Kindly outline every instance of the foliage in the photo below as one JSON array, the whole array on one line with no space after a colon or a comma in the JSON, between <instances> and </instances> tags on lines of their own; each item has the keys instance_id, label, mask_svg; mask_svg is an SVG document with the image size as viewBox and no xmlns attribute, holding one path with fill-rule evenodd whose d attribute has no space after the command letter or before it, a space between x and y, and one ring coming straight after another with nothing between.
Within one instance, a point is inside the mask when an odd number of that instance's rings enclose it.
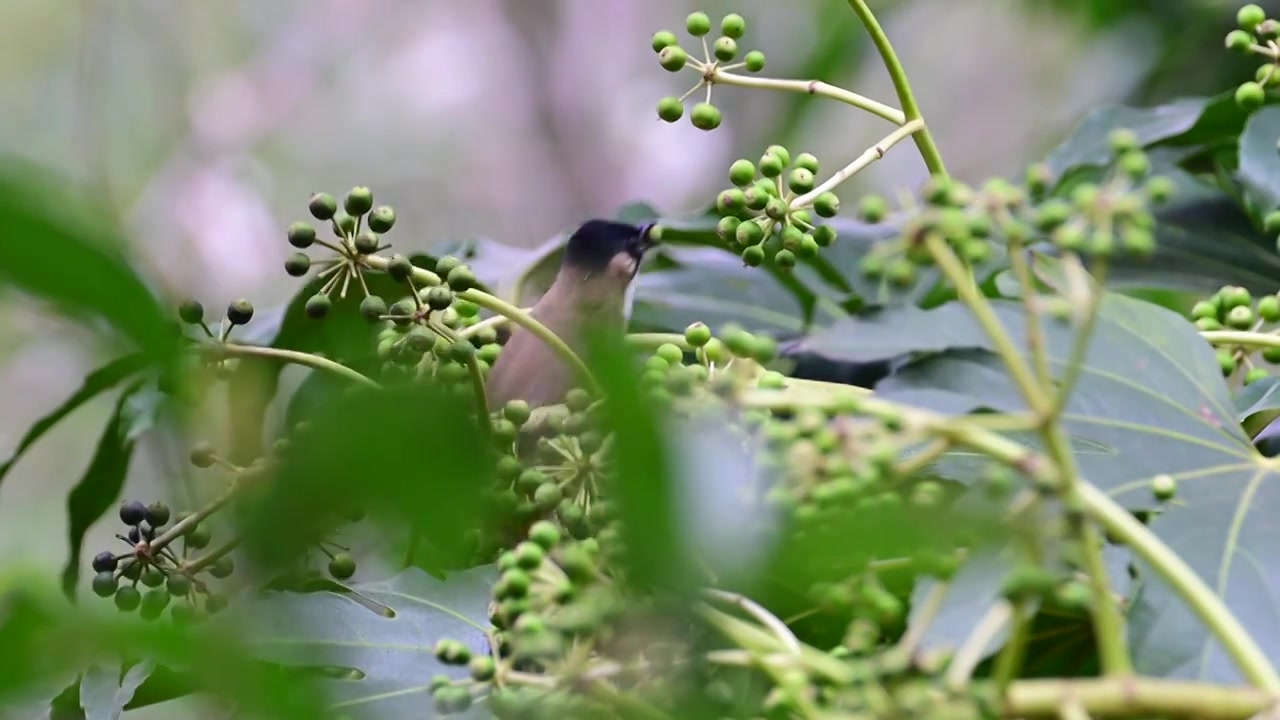
<instances>
[{"instance_id":1,"label":"foliage","mask_svg":"<svg viewBox=\"0 0 1280 720\"><path fill-rule=\"evenodd\" d=\"M891 44L863 0L847 2L893 79L897 107L822 82L761 78L766 56L746 46L746 19L689 15L690 50L669 30L650 39L661 67L697 76L690 93L659 100L658 117L713 132L726 120L713 100L728 87L802 93L845 103L891 125L883 140L836 170L776 143L733 163L706 214L672 219L639 202L617 212L627 237L604 258L657 242L640 271L626 337L556 326L546 306L526 307L579 263L592 223L527 252L478 241L412 257L390 252L397 216L365 187L310 198L310 220L288 224L286 274L306 280L288 305L265 312L237 299L213 322L198 301L180 300L176 325L99 225L75 224L76 205L31 192L35 171L0 175L0 202L8 213L0 279L114 333L125 349L23 437L2 475L53 426L95 396L122 387L83 476L67 499L71 550L62 585L72 602L87 588L104 602L62 603L25 575L0 579L0 703L40 717L116 718L128 710L195 693L265 717L870 717L1250 717L1270 709L1280 688L1274 512L1280 485L1264 431L1280 414L1269 366L1279 361L1280 115L1273 100L1280 24L1255 5L1240 9L1227 48L1265 61L1254 78L1219 96L1096 110L1023 178L970 185L950 177ZM227 391L233 417L228 448L192 442L190 463L223 480L208 503L180 512L163 499L121 499L135 446L214 389ZM530 335L571 378L556 404L494 396L511 332ZM897 208L876 195L843 205L840 185L909 139L932 176ZM285 428L269 437L265 417L286 364L311 371L287 402ZM122 546L80 557L86 530L116 508ZM608 296L580 295L583 314L609 312Z\"/></svg>"}]
</instances>

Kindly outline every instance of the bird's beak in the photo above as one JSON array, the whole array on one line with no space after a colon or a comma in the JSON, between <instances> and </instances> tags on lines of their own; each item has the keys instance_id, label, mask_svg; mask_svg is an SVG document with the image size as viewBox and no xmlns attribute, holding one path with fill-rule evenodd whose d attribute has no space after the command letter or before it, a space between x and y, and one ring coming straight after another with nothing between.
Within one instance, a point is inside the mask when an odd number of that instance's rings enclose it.
<instances>
[{"instance_id":1,"label":"bird's beak","mask_svg":"<svg viewBox=\"0 0 1280 720\"><path fill-rule=\"evenodd\" d=\"M632 254L638 259L658 244L660 235L660 227L655 223L651 223L639 227L637 236L632 247Z\"/></svg>"}]
</instances>

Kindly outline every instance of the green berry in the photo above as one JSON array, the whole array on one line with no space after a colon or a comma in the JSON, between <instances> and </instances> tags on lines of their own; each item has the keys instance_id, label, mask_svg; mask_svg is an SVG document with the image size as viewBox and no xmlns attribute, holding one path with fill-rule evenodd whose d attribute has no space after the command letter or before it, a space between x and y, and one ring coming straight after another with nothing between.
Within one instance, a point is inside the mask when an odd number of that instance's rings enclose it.
<instances>
[{"instance_id":1,"label":"green berry","mask_svg":"<svg viewBox=\"0 0 1280 720\"><path fill-rule=\"evenodd\" d=\"M319 319L327 316L332 306L332 302L328 295L319 293L309 297L304 306L304 311L307 316L315 319Z\"/></svg>"},{"instance_id":2,"label":"green berry","mask_svg":"<svg viewBox=\"0 0 1280 720\"><path fill-rule=\"evenodd\" d=\"M360 302L359 312L365 319L371 322L375 322L381 319L388 312L387 303L380 297L376 295L368 295Z\"/></svg>"},{"instance_id":3,"label":"green berry","mask_svg":"<svg viewBox=\"0 0 1280 720\"><path fill-rule=\"evenodd\" d=\"M771 152L766 152L762 157L759 163L760 174L766 178L773 178L779 176L785 168L785 163L781 156ZM777 190L771 182L768 186L768 190Z\"/></svg>"},{"instance_id":4,"label":"green berry","mask_svg":"<svg viewBox=\"0 0 1280 720\"><path fill-rule=\"evenodd\" d=\"M703 12L693 12L686 17L686 29L689 34L696 37L704 36L710 32L711 28L711 21L707 14Z\"/></svg>"},{"instance_id":5,"label":"green berry","mask_svg":"<svg viewBox=\"0 0 1280 720\"><path fill-rule=\"evenodd\" d=\"M1220 350L1216 353L1220 366L1220 370L1224 376L1230 376L1235 372L1236 368L1235 360L1232 353L1227 350Z\"/></svg>"},{"instance_id":6,"label":"green berry","mask_svg":"<svg viewBox=\"0 0 1280 720\"><path fill-rule=\"evenodd\" d=\"M745 187L753 182L756 176L756 169L754 164L749 160L743 159L739 159L730 166L729 173L729 179L732 184L739 187Z\"/></svg>"},{"instance_id":7,"label":"green berry","mask_svg":"<svg viewBox=\"0 0 1280 720\"><path fill-rule=\"evenodd\" d=\"M290 225L287 232L287 239L290 245L300 249L304 249L312 245L316 238L316 231L314 227L304 222L295 222Z\"/></svg>"},{"instance_id":8,"label":"green berry","mask_svg":"<svg viewBox=\"0 0 1280 720\"><path fill-rule=\"evenodd\" d=\"M168 576L166 587L169 593L176 597L182 597L187 595L192 589L192 583L189 578L176 572L172 572Z\"/></svg>"},{"instance_id":9,"label":"green berry","mask_svg":"<svg viewBox=\"0 0 1280 720\"><path fill-rule=\"evenodd\" d=\"M1238 52L1246 52L1251 48L1255 41L1254 36L1243 30L1236 29L1228 33L1225 38L1224 44L1227 49Z\"/></svg>"},{"instance_id":10,"label":"green berry","mask_svg":"<svg viewBox=\"0 0 1280 720\"><path fill-rule=\"evenodd\" d=\"M333 218L337 211L337 203L333 196L327 193L314 193L309 200L309 210L313 217L319 220L329 220Z\"/></svg>"},{"instance_id":11,"label":"green berry","mask_svg":"<svg viewBox=\"0 0 1280 720\"><path fill-rule=\"evenodd\" d=\"M1235 307L1252 305L1252 297L1250 292L1246 288L1238 286L1226 286L1219 291L1220 302L1220 306L1225 309L1229 310Z\"/></svg>"},{"instance_id":12,"label":"green berry","mask_svg":"<svg viewBox=\"0 0 1280 720\"><path fill-rule=\"evenodd\" d=\"M1280 322L1280 298L1273 294L1264 296L1258 300L1257 307L1257 312L1263 321L1270 323Z\"/></svg>"},{"instance_id":13,"label":"green berry","mask_svg":"<svg viewBox=\"0 0 1280 720\"><path fill-rule=\"evenodd\" d=\"M1153 254L1156 248L1156 239L1152 232L1143 228L1131 226L1124 228L1121 232L1121 245L1125 251L1140 257L1148 257Z\"/></svg>"},{"instance_id":14,"label":"green berry","mask_svg":"<svg viewBox=\"0 0 1280 720\"><path fill-rule=\"evenodd\" d=\"M819 163L817 158L813 154L805 152L797 156L794 162L795 167L806 169L811 173L817 175L819 168Z\"/></svg>"},{"instance_id":15,"label":"green berry","mask_svg":"<svg viewBox=\"0 0 1280 720\"><path fill-rule=\"evenodd\" d=\"M878 195L868 195L863 197L859 204L858 214L865 222L872 223L879 223L887 216L889 209L888 203L886 199Z\"/></svg>"},{"instance_id":16,"label":"green berry","mask_svg":"<svg viewBox=\"0 0 1280 720\"><path fill-rule=\"evenodd\" d=\"M1244 380L1244 384L1247 385L1255 383L1268 377L1269 375L1267 369L1258 367L1256 367L1249 370L1246 374Z\"/></svg>"},{"instance_id":17,"label":"green berry","mask_svg":"<svg viewBox=\"0 0 1280 720\"><path fill-rule=\"evenodd\" d=\"M142 595L139 610L140 616L143 620L152 621L158 619L170 602L170 596L166 589L152 589Z\"/></svg>"},{"instance_id":18,"label":"green berry","mask_svg":"<svg viewBox=\"0 0 1280 720\"><path fill-rule=\"evenodd\" d=\"M1269 234L1280 234L1280 210L1273 210L1266 215L1263 220L1263 227L1265 232Z\"/></svg>"},{"instance_id":19,"label":"green berry","mask_svg":"<svg viewBox=\"0 0 1280 720\"><path fill-rule=\"evenodd\" d=\"M460 265L449 271L446 280L448 286L456 292L462 292L473 288L478 284L478 280L470 268L464 265Z\"/></svg>"},{"instance_id":20,"label":"green berry","mask_svg":"<svg viewBox=\"0 0 1280 720\"><path fill-rule=\"evenodd\" d=\"M655 355L661 358L670 365L678 365L683 363L684 355L683 350L678 346L672 343L665 343L657 348Z\"/></svg>"},{"instance_id":21,"label":"green berry","mask_svg":"<svg viewBox=\"0 0 1280 720\"><path fill-rule=\"evenodd\" d=\"M454 301L454 294L448 287L442 286L431 287L427 292L425 300L427 305L431 310L439 312L443 311L451 306Z\"/></svg>"},{"instance_id":22,"label":"green berry","mask_svg":"<svg viewBox=\"0 0 1280 720\"><path fill-rule=\"evenodd\" d=\"M358 253L367 255L376 252L379 246L379 241L377 236L372 232L366 230L357 234L353 241L354 248Z\"/></svg>"},{"instance_id":23,"label":"green berry","mask_svg":"<svg viewBox=\"0 0 1280 720\"><path fill-rule=\"evenodd\" d=\"M765 207L764 212L769 219L777 221L781 221L786 217L788 210L788 204L779 198L774 197L769 199Z\"/></svg>"},{"instance_id":24,"label":"green berry","mask_svg":"<svg viewBox=\"0 0 1280 720\"><path fill-rule=\"evenodd\" d=\"M745 265L752 267L757 267L763 264L765 257L765 251L758 245L753 245L744 249L742 253L742 259Z\"/></svg>"},{"instance_id":25,"label":"green berry","mask_svg":"<svg viewBox=\"0 0 1280 720\"><path fill-rule=\"evenodd\" d=\"M1250 328L1255 323L1255 317L1252 309L1247 306L1238 306L1229 310L1225 318L1225 324L1230 327L1235 329L1242 330Z\"/></svg>"},{"instance_id":26,"label":"green berry","mask_svg":"<svg viewBox=\"0 0 1280 720\"><path fill-rule=\"evenodd\" d=\"M661 99L658 104L658 115L660 119L666 122L671 123L677 122L683 115L683 104L678 97L672 96L668 96Z\"/></svg>"},{"instance_id":27,"label":"green berry","mask_svg":"<svg viewBox=\"0 0 1280 720\"><path fill-rule=\"evenodd\" d=\"M729 216L733 216L741 212L744 208L746 203L745 194L741 189L733 188L721 192L717 197L716 204L717 211L723 215Z\"/></svg>"},{"instance_id":28,"label":"green berry","mask_svg":"<svg viewBox=\"0 0 1280 720\"><path fill-rule=\"evenodd\" d=\"M414 267L411 261L406 257L402 255L395 255L390 258L387 269L388 274L397 282L405 282L411 277Z\"/></svg>"},{"instance_id":29,"label":"green berry","mask_svg":"<svg viewBox=\"0 0 1280 720\"><path fill-rule=\"evenodd\" d=\"M838 214L840 205L839 198L832 192L824 192L815 199L813 205L814 212L819 216L823 218L831 218Z\"/></svg>"},{"instance_id":30,"label":"green berry","mask_svg":"<svg viewBox=\"0 0 1280 720\"><path fill-rule=\"evenodd\" d=\"M1210 318L1217 319L1219 312L1219 307L1216 303L1209 301L1199 301L1192 306L1191 315L1192 319Z\"/></svg>"},{"instance_id":31,"label":"green berry","mask_svg":"<svg viewBox=\"0 0 1280 720\"><path fill-rule=\"evenodd\" d=\"M823 225L815 228L812 237L816 245L820 247L830 247L835 241L837 237L837 232L831 225Z\"/></svg>"},{"instance_id":32,"label":"green berry","mask_svg":"<svg viewBox=\"0 0 1280 720\"><path fill-rule=\"evenodd\" d=\"M675 34L670 31L662 30L655 33L652 38L651 47L655 53L660 52L664 49L678 44L678 39Z\"/></svg>"},{"instance_id":33,"label":"green berry","mask_svg":"<svg viewBox=\"0 0 1280 720\"><path fill-rule=\"evenodd\" d=\"M779 269L787 270L793 268L796 264L797 260L795 255L791 250L783 249L779 249L774 256L774 262Z\"/></svg>"},{"instance_id":34,"label":"green berry","mask_svg":"<svg viewBox=\"0 0 1280 720\"><path fill-rule=\"evenodd\" d=\"M1239 9L1236 16L1237 22L1240 28L1245 31L1251 32L1266 19L1266 13L1264 9L1256 4L1247 4Z\"/></svg>"},{"instance_id":35,"label":"green berry","mask_svg":"<svg viewBox=\"0 0 1280 720\"><path fill-rule=\"evenodd\" d=\"M738 52L738 46L736 41L732 37L722 36L717 39L713 45L712 51L717 60L727 63L733 60L736 56Z\"/></svg>"},{"instance_id":36,"label":"green berry","mask_svg":"<svg viewBox=\"0 0 1280 720\"><path fill-rule=\"evenodd\" d=\"M342 552L333 556L328 565L328 570L331 576L339 580L345 580L353 576L356 570L356 563L353 557L349 553Z\"/></svg>"},{"instance_id":37,"label":"green berry","mask_svg":"<svg viewBox=\"0 0 1280 720\"><path fill-rule=\"evenodd\" d=\"M368 187L362 186L356 186L349 191L344 201L344 208L347 214L354 218L361 216L370 211L373 206L373 198L372 193Z\"/></svg>"},{"instance_id":38,"label":"green berry","mask_svg":"<svg viewBox=\"0 0 1280 720\"><path fill-rule=\"evenodd\" d=\"M534 493L533 500L536 506L543 511L550 510L560 503L563 498L563 492L555 483L547 483L540 486Z\"/></svg>"},{"instance_id":39,"label":"green berry","mask_svg":"<svg viewBox=\"0 0 1280 720\"><path fill-rule=\"evenodd\" d=\"M356 225L356 218L346 213L338 213L331 222L336 236L342 237L348 237L354 234Z\"/></svg>"},{"instance_id":40,"label":"green berry","mask_svg":"<svg viewBox=\"0 0 1280 720\"><path fill-rule=\"evenodd\" d=\"M758 387L762 389L774 389L776 390L785 389L786 385L786 377L779 372L770 370L765 372L760 375L757 381Z\"/></svg>"},{"instance_id":41,"label":"green berry","mask_svg":"<svg viewBox=\"0 0 1280 720\"><path fill-rule=\"evenodd\" d=\"M693 107L690 115L692 124L699 129L706 131L714 130L720 126L722 119L721 113L719 109L710 103L706 102L700 102Z\"/></svg>"},{"instance_id":42,"label":"green berry","mask_svg":"<svg viewBox=\"0 0 1280 720\"><path fill-rule=\"evenodd\" d=\"M756 50L751 50L744 57L745 69L753 73L761 72L765 68L766 56L762 51Z\"/></svg>"},{"instance_id":43,"label":"green berry","mask_svg":"<svg viewBox=\"0 0 1280 720\"><path fill-rule=\"evenodd\" d=\"M740 14L734 13L730 13L722 18L720 27L722 35L735 39L739 39L745 34L745 20Z\"/></svg>"},{"instance_id":44,"label":"green berry","mask_svg":"<svg viewBox=\"0 0 1280 720\"><path fill-rule=\"evenodd\" d=\"M721 218L717 223L716 230L717 235L723 242L729 242L735 238L737 229L742 222L738 217L732 216L726 216Z\"/></svg>"},{"instance_id":45,"label":"green berry","mask_svg":"<svg viewBox=\"0 0 1280 720\"><path fill-rule=\"evenodd\" d=\"M198 525L188 530L183 541L187 547L195 549L202 549L208 546L211 541L211 532L208 528Z\"/></svg>"},{"instance_id":46,"label":"green berry","mask_svg":"<svg viewBox=\"0 0 1280 720\"><path fill-rule=\"evenodd\" d=\"M503 416L518 426L523 426L529 419L531 415L531 409L528 403L522 400L511 400L503 407Z\"/></svg>"},{"instance_id":47,"label":"green berry","mask_svg":"<svg viewBox=\"0 0 1280 720\"><path fill-rule=\"evenodd\" d=\"M98 596L104 598L109 597L116 593L118 584L117 578L112 570L105 570L97 573L92 580L91 585L92 591Z\"/></svg>"},{"instance_id":48,"label":"green berry","mask_svg":"<svg viewBox=\"0 0 1280 720\"><path fill-rule=\"evenodd\" d=\"M561 536L559 528L554 524L548 521L543 520L536 523L530 528L529 535L530 540L546 550L550 550L560 542Z\"/></svg>"},{"instance_id":49,"label":"green berry","mask_svg":"<svg viewBox=\"0 0 1280 720\"><path fill-rule=\"evenodd\" d=\"M392 207L383 205L373 209L368 218L368 228L375 233L382 234L391 230L395 223L396 219L396 215Z\"/></svg>"},{"instance_id":50,"label":"green berry","mask_svg":"<svg viewBox=\"0 0 1280 720\"><path fill-rule=\"evenodd\" d=\"M1202 318L1195 320L1195 324L1198 330L1204 332L1221 330L1223 325L1215 318Z\"/></svg>"},{"instance_id":51,"label":"green berry","mask_svg":"<svg viewBox=\"0 0 1280 720\"><path fill-rule=\"evenodd\" d=\"M200 302L193 300L186 300L179 305L178 312L179 318L185 323L193 325L201 323L204 317L204 308Z\"/></svg>"},{"instance_id":52,"label":"green berry","mask_svg":"<svg viewBox=\"0 0 1280 720\"><path fill-rule=\"evenodd\" d=\"M155 502L147 506L145 517L147 523L153 528L158 528L168 523L171 516L170 508L165 504L161 502Z\"/></svg>"},{"instance_id":53,"label":"green berry","mask_svg":"<svg viewBox=\"0 0 1280 720\"><path fill-rule=\"evenodd\" d=\"M1134 131L1126 128L1121 128L1112 131L1108 136L1108 143L1114 153L1121 154L1139 150L1141 146L1140 139Z\"/></svg>"},{"instance_id":54,"label":"green berry","mask_svg":"<svg viewBox=\"0 0 1280 720\"><path fill-rule=\"evenodd\" d=\"M310 270L311 262L309 256L302 252L298 252L290 255L285 261L284 266L287 274L293 277L301 277L307 274Z\"/></svg>"},{"instance_id":55,"label":"green berry","mask_svg":"<svg viewBox=\"0 0 1280 720\"><path fill-rule=\"evenodd\" d=\"M547 550L539 542L526 541L518 544L513 552L516 566L524 570L532 572L541 566L545 559Z\"/></svg>"},{"instance_id":56,"label":"green berry","mask_svg":"<svg viewBox=\"0 0 1280 720\"><path fill-rule=\"evenodd\" d=\"M802 237L798 246L794 251L797 257L803 259L813 258L819 253L820 246L813 236L807 234Z\"/></svg>"},{"instance_id":57,"label":"green berry","mask_svg":"<svg viewBox=\"0 0 1280 720\"><path fill-rule=\"evenodd\" d=\"M1139 179L1146 175L1151 169L1150 161L1145 153L1139 150L1135 150L1124 153L1120 158L1118 164L1119 170L1132 179Z\"/></svg>"},{"instance_id":58,"label":"green berry","mask_svg":"<svg viewBox=\"0 0 1280 720\"><path fill-rule=\"evenodd\" d=\"M764 239L764 230L759 223L752 221L747 221L741 223L735 232L735 238L738 244L743 246L747 246L759 244Z\"/></svg>"},{"instance_id":59,"label":"green berry","mask_svg":"<svg viewBox=\"0 0 1280 720\"><path fill-rule=\"evenodd\" d=\"M701 322L695 322L687 327L685 331L685 338L688 343L695 348L705 346L712 338L712 333L709 327L705 324Z\"/></svg>"},{"instance_id":60,"label":"green berry","mask_svg":"<svg viewBox=\"0 0 1280 720\"><path fill-rule=\"evenodd\" d=\"M231 302L227 309L226 315L229 322L233 325L243 325L248 323L252 319L254 312L254 308L251 302L244 298Z\"/></svg>"},{"instance_id":61,"label":"green berry","mask_svg":"<svg viewBox=\"0 0 1280 720\"><path fill-rule=\"evenodd\" d=\"M813 189L815 179L813 173L807 169L798 167L792 170L788 177L788 184L789 188L798 193L806 193Z\"/></svg>"},{"instance_id":62,"label":"green berry","mask_svg":"<svg viewBox=\"0 0 1280 720\"><path fill-rule=\"evenodd\" d=\"M126 585L118 588L115 593L114 598L114 602L117 608L123 612L131 612L137 609L141 601L141 593L134 587L130 585Z\"/></svg>"},{"instance_id":63,"label":"green berry","mask_svg":"<svg viewBox=\"0 0 1280 720\"><path fill-rule=\"evenodd\" d=\"M1251 81L1240 84L1235 93L1235 101L1242 109L1251 110L1258 108L1265 102L1265 91L1259 83Z\"/></svg>"},{"instance_id":64,"label":"green berry","mask_svg":"<svg viewBox=\"0 0 1280 720\"><path fill-rule=\"evenodd\" d=\"M209 568L210 575L219 579L223 579L230 576L234 571L234 559L229 555L223 555L216 560Z\"/></svg>"},{"instance_id":65,"label":"green berry","mask_svg":"<svg viewBox=\"0 0 1280 720\"><path fill-rule=\"evenodd\" d=\"M673 45L663 49L658 55L658 59L661 66L665 69L671 72L677 72L683 69L687 63L688 57L684 49L677 45Z\"/></svg>"},{"instance_id":66,"label":"green berry","mask_svg":"<svg viewBox=\"0 0 1280 720\"><path fill-rule=\"evenodd\" d=\"M1177 488L1176 480L1171 476L1164 473L1153 478L1151 482L1151 486L1153 494L1158 501L1165 502L1171 500L1176 496Z\"/></svg>"},{"instance_id":67,"label":"green berry","mask_svg":"<svg viewBox=\"0 0 1280 720\"><path fill-rule=\"evenodd\" d=\"M1280 364L1280 347L1266 347L1268 348L1263 348L1261 353L1264 360L1269 363L1274 364Z\"/></svg>"}]
</instances>

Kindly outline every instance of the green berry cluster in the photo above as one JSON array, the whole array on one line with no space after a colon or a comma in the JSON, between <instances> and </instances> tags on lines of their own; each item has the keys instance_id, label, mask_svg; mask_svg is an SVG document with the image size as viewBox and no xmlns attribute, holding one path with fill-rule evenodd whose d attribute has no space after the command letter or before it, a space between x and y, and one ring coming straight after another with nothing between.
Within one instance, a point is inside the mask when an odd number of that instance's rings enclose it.
<instances>
[{"instance_id":1,"label":"green berry cluster","mask_svg":"<svg viewBox=\"0 0 1280 720\"><path fill-rule=\"evenodd\" d=\"M777 341L765 334L752 334L736 324L725 325L717 337L704 323L694 323L687 328L684 335L685 342L691 350L687 352L680 346L673 343L664 343L645 359L639 382L653 406L666 408L677 406L677 401L727 398L745 388L779 389L785 385L785 378L781 373L766 368L778 355Z\"/></svg>"},{"instance_id":2,"label":"green berry cluster","mask_svg":"<svg viewBox=\"0 0 1280 720\"><path fill-rule=\"evenodd\" d=\"M691 36L700 40L702 47L702 59L692 58L687 50L681 47L675 33L667 30L658 31L653 35L651 45L662 67L671 72L678 72L689 66L701 75L699 83L682 97L670 96L661 99L656 107L659 118L669 123L677 122L684 116L684 100L703 87L707 87L706 99L694 105L690 113L690 121L697 128L708 131L718 128L722 121L721 111L711 101L711 87L719 75L741 67L754 74L763 71L766 57L760 50L753 50L744 54L740 62L734 62L740 52L739 41L745 33L746 25L742 16L734 12L721 18L719 38L709 40L713 22L707 14L699 11L691 13L686 19L686 30Z\"/></svg>"},{"instance_id":3,"label":"green berry cluster","mask_svg":"<svg viewBox=\"0 0 1280 720\"><path fill-rule=\"evenodd\" d=\"M838 213L840 204L837 196L831 192L813 193L819 166L817 158L808 153L800 153L793 160L789 151L779 144L768 147L757 164L745 158L737 160L730 167L728 175L733 187L719 193L715 207L721 217L716 229L718 237L727 244L740 250L743 261L748 266L760 266L768 260L783 271L794 267L799 260L813 257L823 248L835 242L837 234L832 226L818 224L815 218L832 218Z\"/></svg>"},{"instance_id":4,"label":"green berry cluster","mask_svg":"<svg viewBox=\"0 0 1280 720\"><path fill-rule=\"evenodd\" d=\"M119 506L119 519L129 529L116 537L129 545L129 550L118 554L105 549L93 557L91 565L95 574L91 582L92 593L103 598L111 598L121 612L138 612L143 620L157 620L167 608L174 623L184 624L226 608L228 598L211 590L202 575L218 579L228 578L234 570L233 560L229 554L221 554L211 561L193 564L190 552L206 548L212 540L207 527L186 522L191 513L172 514L168 506L161 502L146 503L130 499ZM180 534L170 539L170 519ZM174 553L173 546L179 539L182 543L181 553Z\"/></svg>"},{"instance_id":5,"label":"green berry cluster","mask_svg":"<svg viewBox=\"0 0 1280 720\"><path fill-rule=\"evenodd\" d=\"M1263 57L1267 60L1257 68L1254 80L1241 83L1235 90L1235 102L1246 111L1252 111L1262 106L1267 101L1266 90L1280 83L1277 71L1280 66L1280 51L1275 42L1280 36L1280 21L1267 17L1266 11L1258 4L1248 4L1238 9L1237 18L1238 29L1230 31L1225 38L1225 45L1228 49L1245 54L1255 54Z\"/></svg>"},{"instance_id":6,"label":"green berry cluster","mask_svg":"<svg viewBox=\"0 0 1280 720\"><path fill-rule=\"evenodd\" d=\"M1270 334L1280 334L1280 329L1274 327L1280 320L1280 294L1265 295L1255 299L1247 289L1239 286L1225 286L1210 297L1195 304L1190 314L1198 329L1205 331L1227 330L1260 331L1270 325ZM1230 378L1237 378L1244 384L1251 384L1268 376L1267 368L1254 366L1253 348L1237 345L1218 346L1217 353L1223 376ZM1280 347L1264 347L1259 353L1263 361L1270 364L1280 363Z\"/></svg>"}]
</instances>

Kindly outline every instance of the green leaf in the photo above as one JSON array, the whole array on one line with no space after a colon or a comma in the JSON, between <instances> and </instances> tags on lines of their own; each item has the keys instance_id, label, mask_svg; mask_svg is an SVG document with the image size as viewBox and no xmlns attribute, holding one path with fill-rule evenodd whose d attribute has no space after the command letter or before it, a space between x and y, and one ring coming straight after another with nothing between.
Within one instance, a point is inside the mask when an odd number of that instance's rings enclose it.
<instances>
[{"instance_id":1,"label":"green leaf","mask_svg":"<svg viewBox=\"0 0 1280 720\"><path fill-rule=\"evenodd\" d=\"M1122 296L1107 295L1079 379L1063 418L1081 475L1130 509L1153 508L1150 479L1159 474L1171 474L1179 483L1179 500L1166 508L1153 528L1223 599L1274 661L1280 661L1280 612L1266 599L1280 594L1280 567L1273 549L1279 540L1270 521L1271 509L1280 506L1280 472L1255 451L1242 429L1213 351L1187 320L1163 309ZM966 412L981 406L1008 412L1027 410L999 360L986 350L957 350L935 355L910 364L877 386L877 395L946 412ZM1143 568L1148 583L1139 598L1145 610L1130 622L1138 671L1219 682L1236 682L1241 678L1217 645L1149 569ZM895 332L924 338L951 328L957 321L955 312L940 313L932 323L920 315L906 316ZM1055 373L1061 372L1072 348L1073 334L1060 323L1046 324L1048 352ZM1025 322L1019 305L996 302L995 310L1019 347L1026 347ZM944 477L962 477L981 469L970 457L952 456L940 463ZM984 345L982 336L949 342L956 347ZM1038 440L1018 434L1014 438L1038 449Z\"/></svg>"},{"instance_id":2,"label":"green leaf","mask_svg":"<svg viewBox=\"0 0 1280 720\"><path fill-rule=\"evenodd\" d=\"M145 368L147 360L142 354L131 354L119 358L97 369L86 376L80 388L68 398L57 408L43 417L30 427L8 460L0 464L0 482L30 447L65 417L93 398L136 374Z\"/></svg>"},{"instance_id":3,"label":"green leaf","mask_svg":"<svg viewBox=\"0 0 1280 720\"><path fill-rule=\"evenodd\" d=\"M923 651L938 650L953 652L959 648L971 634L977 622L1000 599L1004 581L1013 568L1011 548L987 548L967 560L944 586L945 596L939 610L930 618L928 609L941 584L930 578L916 584L912 594L908 628L915 628L921 623L926 623L920 635L918 648ZM1008 635L1007 626L988 643L984 656L999 649Z\"/></svg>"},{"instance_id":4,"label":"green leaf","mask_svg":"<svg viewBox=\"0 0 1280 720\"><path fill-rule=\"evenodd\" d=\"M118 663L107 663L95 664L86 670L82 677L80 685L80 700L84 713L85 720L119 720L125 708L131 701L138 688L151 674L155 668L155 662L145 660L134 664L124 672Z\"/></svg>"},{"instance_id":5,"label":"green leaf","mask_svg":"<svg viewBox=\"0 0 1280 720\"><path fill-rule=\"evenodd\" d=\"M444 673L456 679L466 677L466 669L444 665L434 658L433 647L441 638L464 642L474 655L489 653L487 608L498 573L491 565L453 574L441 581L413 567L387 580L352 585L359 592L391 609L392 615L379 614L342 595L329 592L305 593L265 592L260 599L241 604L229 611L248 627L256 653L269 660L297 668L349 670L344 679L322 679L317 682L334 709L354 719L394 720L432 716L429 684L433 676Z\"/></svg>"},{"instance_id":6,"label":"green leaf","mask_svg":"<svg viewBox=\"0 0 1280 720\"><path fill-rule=\"evenodd\" d=\"M120 396L112 415L99 439L97 447L88 467L67 497L67 511L69 523L69 557L62 573L62 589L73 601L81 567L81 553L84 537L91 525L115 506L127 477L135 445L140 436L153 427L162 402L161 394L148 384L134 383Z\"/></svg>"},{"instance_id":7,"label":"green leaf","mask_svg":"<svg viewBox=\"0 0 1280 720\"><path fill-rule=\"evenodd\" d=\"M1266 212L1280 207L1280 153L1277 149L1277 143L1280 139L1280 106L1265 107L1251 115L1239 140L1239 176L1252 200L1257 204L1261 212Z\"/></svg>"},{"instance_id":8,"label":"green leaf","mask_svg":"<svg viewBox=\"0 0 1280 720\"><path fill-rule=\"evenodd\" d=\"M1152 108L1137 108L1122 106L1105 107L1092 111L1083 118L1064 141L1049 154L1045 161L1056 181L1077 168L1104 166L1108 164L1112 155L1108 141L1109 134L1117 129L1130 129L1138 136L1141 146L1146 147L1191 131L1204 113L1210 102L1208 98L1185 98Z\"/></svg>"},{"instance_id":9,"label":"green leaf","mask_svg":"<svg viewBox=\"0 0 1280 720\"><path fill-rule=\"evenodd\" d=\"M73 200L70 192L39 170L10 159L0 161L0 217L5 218L0 231L0 286L6 284L48 301L72 318L103 320L142 351L150 362L166 368L177 356L179 335L175 322L170 321L146 283L116 249L124 245L107 217L96 215L80 203Z\"/></svg>"},{"instance_id":10,"label":"green leaf","mask_svg":"<svg viewBox=\"0 0 1280 720\"><path fill-rule=\"evenodd\" d=\"M1280 409L1280 377L1271 376L1245 386L1237 392L1233 400L1237 419L1242 423L1261 413L1271 413Z\"/></svg>"}]
</instances>

